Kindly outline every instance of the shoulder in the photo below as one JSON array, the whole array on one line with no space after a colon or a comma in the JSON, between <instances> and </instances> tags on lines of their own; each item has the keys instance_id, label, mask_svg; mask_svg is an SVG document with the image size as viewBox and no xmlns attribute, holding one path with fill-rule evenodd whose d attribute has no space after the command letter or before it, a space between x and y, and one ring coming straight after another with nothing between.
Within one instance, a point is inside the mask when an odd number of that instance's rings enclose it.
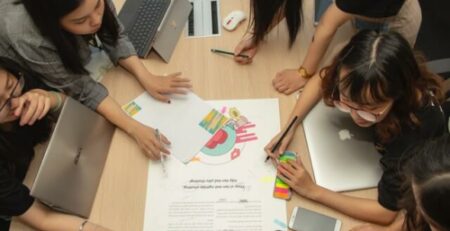
<instances>
[{"instance_id":1,"label":"shoulder","mask_svg":"<svg viewBox=\"0 0 450 231\"><path fill-rule=\"evenodd\" d=\"M0 35L0 41L8 47L11 47L22 55L28 55L33 58L33 52L38 52L39 49L47 50L49 49L53 51L54 47L50 41L41 35L41 34L22 4L16 4L17 0L1 0L6 2L0 3L0 14L2 17L0 20L0 31L3 31Z\"/></svg>"},{"instance_id":2,"label":"shoulder","mask_svg":"<svg viewBox=\"0 0 450 231\"><path fill-rule=\"evenodd\" d=\"M443 134L445 130L445 125L446 121L445 116L438 105L428 105L419 109L415 114L419 122L418 126L411 128L410 126L404 125L402 127L402 132L390 142L386 146L386 150L390 157L395 157L399 158L405 154L404 152L418 142L426 140Z\"/></svg>"}]
</instances>

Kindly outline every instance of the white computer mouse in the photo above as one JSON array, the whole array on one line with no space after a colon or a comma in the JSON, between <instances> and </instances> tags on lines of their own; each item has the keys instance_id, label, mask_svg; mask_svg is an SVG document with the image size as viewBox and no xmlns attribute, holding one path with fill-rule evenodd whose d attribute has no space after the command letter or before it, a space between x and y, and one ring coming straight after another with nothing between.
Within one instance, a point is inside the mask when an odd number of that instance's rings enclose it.
<instances>
[{"instance_id":1,"label":"white computer mouse","mask_svg":"<svg viewBox=\"0 0 450 231\"><path fill-rule=\"evenodd\" d=\"M244 12L239 10L235 10L235 11L230 12L223 20L222 24L225 29L229 31L231 31L235 30L240 23L246 19L246 16Z\"/></svg>"}]
</instances>

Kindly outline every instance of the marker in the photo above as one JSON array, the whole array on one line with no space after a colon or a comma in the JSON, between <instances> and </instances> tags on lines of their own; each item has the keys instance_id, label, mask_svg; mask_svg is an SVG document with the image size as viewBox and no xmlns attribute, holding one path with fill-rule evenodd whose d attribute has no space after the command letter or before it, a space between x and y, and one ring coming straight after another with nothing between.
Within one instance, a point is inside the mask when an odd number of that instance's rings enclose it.
<instances>
[{"instance_id":1,"label":"marker","mask_svg":"<svg viewBox=\"0 0 450 231\"><path fill-rule=\"evenodd\" d=\"M233 52L225 51L217 49L211 49L211 52L215 53L219 53L224 54L235 56L235 55ZM240 57L247 58L247 59L251 57L247 56L249 55L240 54L236 55L236 56Z\"/></svg>"}]
</instances>

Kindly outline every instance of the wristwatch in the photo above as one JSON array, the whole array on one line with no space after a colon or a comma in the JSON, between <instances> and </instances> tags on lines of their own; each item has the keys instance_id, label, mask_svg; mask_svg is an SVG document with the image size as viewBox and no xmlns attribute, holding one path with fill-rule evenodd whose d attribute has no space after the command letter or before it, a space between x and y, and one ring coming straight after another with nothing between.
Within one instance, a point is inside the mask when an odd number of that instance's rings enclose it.
<instances>
[{"instance_id":1,"label":"wristwatch","mask_svg":"<svg viewBox=\"0 0 450 231\"><path fill-rule=\"evenodd\" d=\"M306 79L310 79L312 76L313 75L309 74L307 70L302 65L297 71L300 76Z\"/></svg>"}]
</instances>

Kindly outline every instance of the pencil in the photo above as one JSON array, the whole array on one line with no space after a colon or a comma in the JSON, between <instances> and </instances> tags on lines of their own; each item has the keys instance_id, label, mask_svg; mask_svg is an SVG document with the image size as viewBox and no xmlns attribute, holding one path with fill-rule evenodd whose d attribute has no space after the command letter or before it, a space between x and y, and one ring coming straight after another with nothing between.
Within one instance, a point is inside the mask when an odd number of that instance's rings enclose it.
<instances>
[{"instance_id":1,"label":"pencil","mask_svg":"<svg viewBox=\"0 0 450 231\"><path fill-rule=\"evenodd\" d=\"M299 117L297 116L296 115L288 126L286 130L283 133L280 138L273 147L271 151L273 153L280 145L282 141L285 137L297 119ZM270 158L270 156L267 156L265 160L266 163Z\"/></svg>"},{"instance_id":2,"label":"pencil","mask_svg":"<svg viewBox=\"0 0 450 231\"><path fill-rule=\"evenodd\" d=\"M233 52L225 51L217 49L211 49L211 52L215 53L219 53L224 54L236 56L235 55ZM242 54L238 54L237 56L245 58L249 58L249 56L247 55Z\"/></svg>"}]
</instances>

